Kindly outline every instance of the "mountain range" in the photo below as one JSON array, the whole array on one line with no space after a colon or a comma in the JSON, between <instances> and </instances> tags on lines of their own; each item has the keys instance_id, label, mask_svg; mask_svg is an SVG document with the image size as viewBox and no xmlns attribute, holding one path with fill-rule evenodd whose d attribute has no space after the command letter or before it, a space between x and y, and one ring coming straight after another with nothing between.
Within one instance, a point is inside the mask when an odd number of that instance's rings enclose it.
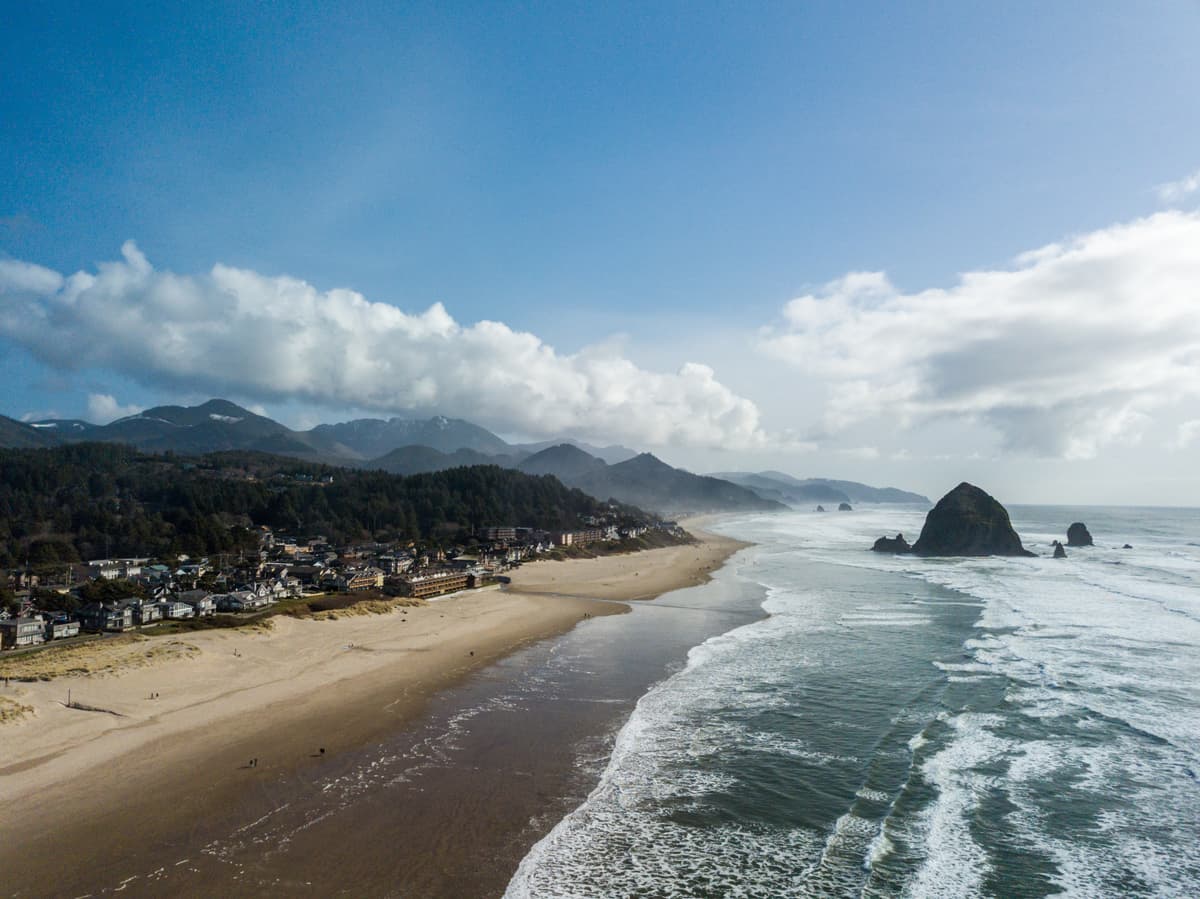
<instances>
[{"instance_id":1,"label":"mountain range","mask_svg":"<svg viewBox=\"0 0 1200 899\"><path fill-rule=\"evenodd\" d=\"M766 471L758 473L734 472L715 473L711 476L745 487L763 498L770 499L792 506L803 506L815 503L912 503L930 504L930 500L923 495L891 487L878 488L852 481L818 478L799 479L778 471Z\"/></svg>"},{"instance_id":2,"label":"mountain range","mask_svg":"<svg viewBox=\"0 0 1200 899\"><path fill-rule=\"evenodd\" d=\"M220 451L249 450L351 468L363 468L410 475L484 464L517 469L532 475L550 475L601 500L613 499L666 515L696 514L705 512L769 510L820 502L929 502L924 497L891 488L874 488L852 482L817 479L800 480L779 472L745 473L738 472L701 476L671 466L651 455L615 445L597 447L571 440L512 445L486 429L465 420L437 416L427 419L360 419L298 431L223 399L214 399L194 407L158 406L102 426L81 420L49 419L25 423L0 415L0 447L37 448L84 442L126 443L144 451L196 454Z\"/></svg>"}]
</instances>

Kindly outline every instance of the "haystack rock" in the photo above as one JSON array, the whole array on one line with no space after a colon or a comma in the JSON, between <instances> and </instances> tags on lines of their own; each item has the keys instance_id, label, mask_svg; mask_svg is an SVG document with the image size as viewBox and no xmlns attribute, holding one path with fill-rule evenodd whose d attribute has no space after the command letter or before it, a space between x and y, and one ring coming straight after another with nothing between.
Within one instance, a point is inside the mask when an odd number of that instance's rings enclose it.
<instances>
[{"instance_id":1,"label":"haystack rock","mask_svg":"<svg viewBox=\"0 0 1200 899\"><path fill-rule=\"evenodd\" d=\"M943 497L928 514L920 536L911 549L914 554L926 556L1031 556L1035 554L1025 550L1011 523L1007 511L997 500L976 486L963 482Z\"/></svg>"},{"instance_id":2,"label":"haystack rock","mask_svg":"<svg viewBox=\"0 0 1200 899\"><path fill-rule=\"evenodd\" d=\"M818 505L815 511L818 512L824 512L826 511L824 507L822 505Z\"/></svg>"},{"instance_id":3,"label":"haystack rock","mask_svg":"<svg viewBox=\"0 0 1200 899\"><path fill-rule=\"evenodd\" d=\"M876 540L871 550L878 552L907 553L913 551L910 545L903 536L902 533L898 533L895 538L883 537Z\"/></svg>"},{"instance_id":4,"label":"haystack rock","mask_svg":"<svg viewBox=\"0 0 1200 899\"><path fill-rule=\"evenodd\" d=\"M839 504L838 511L853 511L851 505L844 502Z\"/></svg>"},{"instance_id":5,"label":"haystack rock","mask_svg":"<svg viewBox=\"0 0 1200 899\"><path fill-rule=\"evenodd\" d=\"M1067 545L1073 547L1080 547L1093 546L1093 540L1085 524L1081 522L1075 522L1070 525L1067 532Z\"/></svg>"},{"instance_id":6,"label":"haystack rock","mask_svg":"<svg viewBox=\"0 0 1200 899\"><path fill-rule=\"evenodd\" d=\"M1056 540L1053 544L1054 548L1053 558L1058 559L1063 558L1067 558L1067 554L1063 545L1061 542Z\"/></svg>"}]
</instances>

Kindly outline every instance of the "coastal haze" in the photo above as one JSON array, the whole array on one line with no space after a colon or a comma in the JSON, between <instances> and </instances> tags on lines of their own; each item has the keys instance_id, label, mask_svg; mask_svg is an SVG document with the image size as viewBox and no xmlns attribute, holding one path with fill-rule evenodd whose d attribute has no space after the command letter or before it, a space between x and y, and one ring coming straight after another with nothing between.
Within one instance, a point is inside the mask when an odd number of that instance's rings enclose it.
<instances>
[{"instance_id":1,"label":"coastal haze","mask_svg":"<svg viewBox=\"0 0 1200 899\"><path fill-rule=\"evenodd\" d=\"M0 896L378 896L529 899L788 897L1190 897L1200 894L1200 472L1200 75L1200 8L1169 2L1148 16L1117 2L982 7L866 2L845 6L387 4L371 0L348 9L35 4L10 11L0 35L0 685Z\"/></svg>"}]
</instances>

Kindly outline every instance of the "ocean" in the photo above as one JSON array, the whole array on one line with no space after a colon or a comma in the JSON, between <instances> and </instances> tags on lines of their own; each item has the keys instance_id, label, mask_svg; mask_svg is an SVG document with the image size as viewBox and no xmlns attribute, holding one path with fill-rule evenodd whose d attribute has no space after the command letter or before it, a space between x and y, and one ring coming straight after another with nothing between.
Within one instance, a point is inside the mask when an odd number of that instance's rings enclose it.
<instances>
[{"instance_id":1,"label":"ocean","mask_svg":"<svg viewBox=\"0 0 1200 899\"><path fill-rule=\"evenodd\" d=\"M757 544L734 557L711 584L661 598L658 603L741 611L645 692L618 731L592 791L529 851L507 888L506 897L887 897L1200 896L1200 509L1010 507L1013 524L1038 558L920 559L867 552L874 538L902 531L912 541L920 531L924 508L880 506L847 513L764 515L725 519L714 529ZM1097 543L1053 561L1050 544L1074 521L1085 521Z\"/></svg>"}]
</instances>

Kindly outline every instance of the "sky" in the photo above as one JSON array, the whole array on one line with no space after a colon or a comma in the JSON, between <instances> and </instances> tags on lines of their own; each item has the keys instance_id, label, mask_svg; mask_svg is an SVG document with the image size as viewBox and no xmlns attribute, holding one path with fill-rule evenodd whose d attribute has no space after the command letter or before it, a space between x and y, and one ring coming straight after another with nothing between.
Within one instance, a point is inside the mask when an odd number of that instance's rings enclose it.
<instances>
[{"instance_id":1,"label":"sky","mask_svg":"<svg viewBox=\"0 0 1200 899\"><path fill-rule=\"evenodd\" d=\"M0 45L0 413L21 419L80 417L102 422L155 405L227 397L297 427L358 417L456 415L520 440L566 436L645 449L695 471L767 469L901 486L937 497L965 478L1012 503L1200 505L1200 155L1200 2L1179 0L1140 8L1127 3L344 4L14 4L4 11Z\"/></svg>"}]
</instances>

